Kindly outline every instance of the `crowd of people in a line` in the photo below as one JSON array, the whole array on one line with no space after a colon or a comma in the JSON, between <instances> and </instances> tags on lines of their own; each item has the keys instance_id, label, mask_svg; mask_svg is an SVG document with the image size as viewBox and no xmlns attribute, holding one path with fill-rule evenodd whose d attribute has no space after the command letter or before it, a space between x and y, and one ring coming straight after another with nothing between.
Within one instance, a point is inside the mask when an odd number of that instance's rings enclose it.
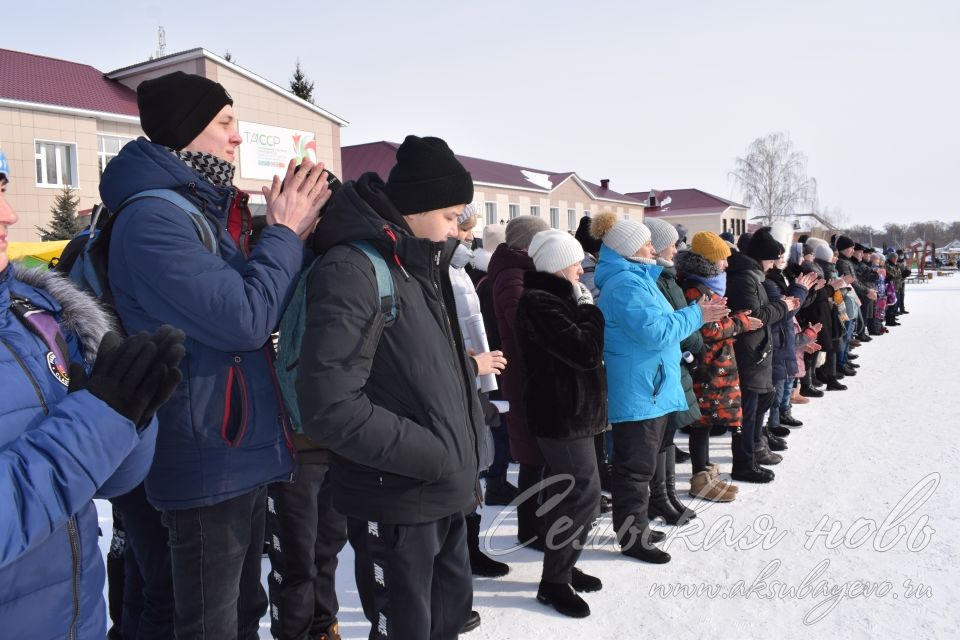
<instances>
[{"instance_id":1,"label":"crowd of people in a line","mask_svg":"<svg viewBox=\"0 0 960 640\"><path fill-rule=\"evenodd\" d=\"M792 407L848 387L841 381L857 375L856 347L888 332L904 309L905 269L896 250L884 255L842 236L827 240L800 236L782 222L739 236L686 232L656 217L641 223L609 212L583 218L574 236L532 215L486 226L477 242L472 178L441 138L407 136L386 181L372 171L344 184L307 159L263 190L267 216L257 225L232 177L239 138L232 97L208 78L176 72L141 83L136 94L145 137L126 145L103 171L99 193L112 215L52 271L22 268L7 261L5 235L18 216L0 196L0 481L8 498L0 508L0 623L5 637L99 639L108 635L95 498L110 498L116 525L108 561L110 638L258 638L260 619L268 612L276 639L338 640L337 557L348 540L353 550L356 584L372 638L451 640L481 624L473 605L472 576L503 577L510 566L484 553L480 535L482 504L515 507L518 543L544 553L536 599L573 618L591 614L582 594L602 589L602 580L576 567L584 544L600 513L610 511L620 553L643 562L667 563L654 522L680 527L698 514L679 497L676 464L691 460L690 497L723 503L737 499L737 482L770 483L797 420ZM727 474L710 460L710 436L730 436L733 465ZM268 593L261 587L261 556L269 554ZM0 153L0 185L15 178ZM688 453L677 447L676 431L688 434ZM507 478L511 460L519 464L516 485Z\"/></svg>"}]
</instances>

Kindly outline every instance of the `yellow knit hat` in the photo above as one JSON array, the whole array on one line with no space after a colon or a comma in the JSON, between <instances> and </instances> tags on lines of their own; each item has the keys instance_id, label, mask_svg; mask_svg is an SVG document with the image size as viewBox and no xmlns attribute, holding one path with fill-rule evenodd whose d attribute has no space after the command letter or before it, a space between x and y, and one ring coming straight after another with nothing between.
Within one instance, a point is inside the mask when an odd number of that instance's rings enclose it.
<instances>
[{"instance_id":1,"label":"yellow knit hat","mask_svg":"<svg viewBox=\"0 0 960 640\"><path fill-rule=\"evenodd\" d=\"M727 258L731 255L731 251L728 245L716 234L712 232L698 232L693 237L690 246L691 251L702 256L711 262L716 262Z\"/></svg>"}]
</instances>

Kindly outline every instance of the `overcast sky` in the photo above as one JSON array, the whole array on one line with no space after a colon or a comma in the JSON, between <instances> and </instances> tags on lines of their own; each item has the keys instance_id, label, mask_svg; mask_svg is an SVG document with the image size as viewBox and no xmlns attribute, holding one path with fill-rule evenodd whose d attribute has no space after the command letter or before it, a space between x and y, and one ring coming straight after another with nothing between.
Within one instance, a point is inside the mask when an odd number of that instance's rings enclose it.
<instances>
[{"instance_id":1,"label":"overcast sky","mask_svg":"<svg viewBox=\"0 0 960 640\"><path fill-rule=\"evenodd\" d=\"M400 142L406 133L443 136L457 153L558 172L573 171L593 182L610 177L612 189L623 192L694 187L726 197L741 198L727 174L754 137L785 130L809 160L808 173L819 181L820 204L840 209L852 225L960 218L960 1L729 0L550 2L540 1L282 2L60 2L45 3L11 2L0 12L0 47L87 63L105 72L145 60L157 49L157 26L166 28L166 54L201 46L221 56L229 49L237 64L286 87L297 57L315 85L315 103L351 122L341 136L344 145L384 139Z\"/></svg>"}]
</instances>

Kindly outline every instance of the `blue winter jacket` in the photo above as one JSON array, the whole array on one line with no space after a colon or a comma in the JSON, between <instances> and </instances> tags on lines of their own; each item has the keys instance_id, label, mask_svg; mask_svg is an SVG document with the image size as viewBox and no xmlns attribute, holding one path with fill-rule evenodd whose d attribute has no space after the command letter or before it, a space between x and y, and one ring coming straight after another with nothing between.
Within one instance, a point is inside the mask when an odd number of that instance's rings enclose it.
<instances>
[{"instance_id":1,"label":"blue winter jacket","mask_svg":"<svg viewBox=\"0 0 960 640\"><path fill-rule=\"evenodd\" d=\"M0 495L0 638L103 639L106 633L105 606L103 602L104 568L98 544L97 513L91 498L122 495L140 483L149 469L157 430L155 421L139 435L134 425L86 390L67 394L66 378L60 373L51 349L16 317L10 308L11 296L23 298L56 318L66 341L71 361L82 362L85 355L93 354L103 332L92 331L100 322L88 315L92 303L67 283L60 284L79 305L57 297L39 284L56 276L32 270L15 273L11 266L0 274Z\"/></svg>"},{"instance_id":2,"label":"blue winter jacket","mask_svg":"<svg viewBox=\"0 0 960 640\"><path fill-rule=\"evenodd\" d=\"M649 420L677 411L686 411L688 407L681 381L680 366L681 358L680 341L699 329L703 322L699 306L693 305L676 311L657 287L657 278L662 270L660 266L639 263L626 259L604 245L601 249L595 276L596 285L603 291L598 305L605 317L604 355L608 379L609 419L611 423Z\"/></svg>"},{"instance_id":3,"label":"blue winter jacket","mask_svg":"<svg viewBox=\"0 0 960 640\"><path fill-rule=\"evenodd\" d=\"M185 379L159 413L160 426L154 463L145 483L148 499L160 510L176 510L216 504L271 482L289 478L294 454L286 418L282 413L272 361L274 356L270 339L289 300L304 262L303 244L292 230L278 225L267 226L249 257L244 256L226 230L228 213L236 191L231 187L216 188L164 147L141 138L125 146L107 166L99 187L104 204L114 212L131 196L147 189L171 188L192 201L219 230L219 256L205 248L189 216L171 203L155 198L138 199L119 212L110 243L109 278L121 322L127 331L154 330L165 322L186 332L186 356L181 366Z\"/></svg>"}]
</instances>

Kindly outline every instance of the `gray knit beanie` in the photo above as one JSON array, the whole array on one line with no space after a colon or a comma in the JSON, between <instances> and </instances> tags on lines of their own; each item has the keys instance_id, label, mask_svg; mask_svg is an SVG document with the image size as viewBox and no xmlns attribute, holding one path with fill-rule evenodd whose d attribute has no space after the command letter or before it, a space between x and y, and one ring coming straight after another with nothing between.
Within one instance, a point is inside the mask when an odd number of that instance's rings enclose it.
<instances>
[{"instance_id":1,"label":"gray knit beanie","mask_svg":"<svg viewBox=\"0 0 960 640\"><path fill-rule=\"evenodd\" d=\"M591 224L591 235L600 240L611 249L620 255L627 258L634 256L651 238L651 231L642 223L631 220L620 220L614 212L603 212L593 217Z\"/></svg>"},{"instance_id":2,"label":"gray knit beanie","mask_svg":"<svg viewBox=\"0 0 960 640\"><path fill-rule=\"evenodd\" d=\"M506 226L505 239L506 243L510 248L523 251L527 250L534 236L538 233L546 230L550 228L547 222L543 219L539 217L530 215L521 215L509 221Z\"/></svg>"},{"instance_id":3,"label":"gray knit beanie","mask_svg":"<svg viewBox=\"0 0 960 640\"><path fill-rule=\"evenodd\" d=\"M679 234L676 228L670 223L660 219L648 217L643 224L649 229L651 236L651 240L655 250L658 254L671 245L675 245L679 238Z\"/></svg>"},{"instance_id":4,"label":"gray knit beanie","mask_svg":"<svg viewBox=\"0 0 960 640\"><path fill-rule=\"evenodd\" d=\"M556 273L568 267L582 262L585 254L580 244L574 237L567 233L556 229L549 229L540 232L535 235L529 245L528 254L532 259L537 271L549 273Z\"/></svg>"}]
</instances>

